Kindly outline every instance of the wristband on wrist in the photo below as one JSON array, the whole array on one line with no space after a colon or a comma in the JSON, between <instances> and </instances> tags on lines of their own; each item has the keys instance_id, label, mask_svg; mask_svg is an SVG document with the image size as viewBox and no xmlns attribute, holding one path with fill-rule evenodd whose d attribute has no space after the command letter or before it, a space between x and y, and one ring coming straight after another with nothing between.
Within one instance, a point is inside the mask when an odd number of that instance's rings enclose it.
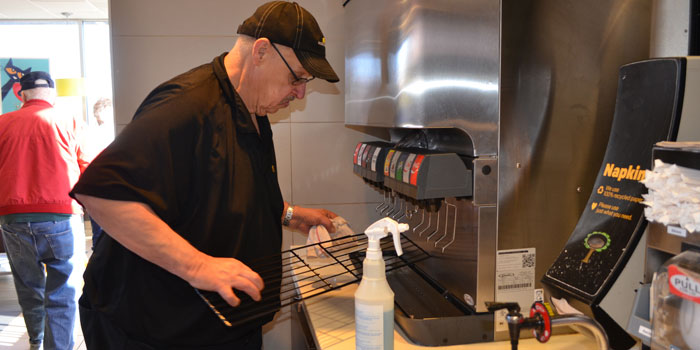
<instances>
[{"instance_id":1,"label":"wristband on wrist","mask_svg":"<svg viewBox=\"0 0 700 350\"><path fill-rule=\"evenodd\" d=\"M287 209L286 214L283 220L282 225L285 226L289 226L291 220L293 216L293 212L294 210L292 205L289 205Z\"/></svg>"}]
</instances>

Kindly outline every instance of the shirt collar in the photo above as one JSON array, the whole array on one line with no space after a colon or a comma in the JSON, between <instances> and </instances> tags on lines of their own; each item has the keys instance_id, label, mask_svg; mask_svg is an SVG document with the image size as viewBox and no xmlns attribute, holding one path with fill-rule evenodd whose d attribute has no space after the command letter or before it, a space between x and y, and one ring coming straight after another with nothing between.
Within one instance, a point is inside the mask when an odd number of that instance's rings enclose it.
<instances>
[{"instance_id":1,"label":"shirt collar","mask_svg":"<svg viewBox=\"0 0 700 350\"><path fill-rule=\"evenodd\" d=\"M30 100L25 102L22 106L22 108L33 106L53 107L53 105L47 101L42 99L32 99Z\"/></svg>"},{"instance_id":2,"label":"shirt collar","mask_svg":"<svg viewBox=\"0 0 700 350\"><path fill-rule=\"evenodd\" d=\"M227 54L225 51L223 54L215 58L212 63L215 76L219 82L220 86L227 101L232 107L236 109L234 119L238 130L247 133L258 133L252 120L250 113L242 100L234 88L226 72L224 64L224 58Z\"/></svg>"}]
</instances>

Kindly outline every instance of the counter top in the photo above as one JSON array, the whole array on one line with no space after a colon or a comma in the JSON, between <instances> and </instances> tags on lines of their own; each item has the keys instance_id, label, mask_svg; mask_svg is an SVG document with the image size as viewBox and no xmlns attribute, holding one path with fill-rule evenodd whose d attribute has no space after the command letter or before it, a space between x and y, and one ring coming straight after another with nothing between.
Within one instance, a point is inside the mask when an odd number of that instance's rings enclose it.
<instances>
[{"instance_id":1,"label":"counter top","mask_svg":"<svg viewBox=\"0 0 700 350\"><path fill-rule=\"evenodd\" d=\"M303 301L306 307L310 323L311 330L314 334L320 350L355 350L354 299L354 293L357 288L358 284L351 284L342 288ZM520 340L519 349L526 350L561 349L585 349L596 350L595 340L580 334L572 334L556 335L556 327L554 333L549 342L542 344L532 338ZM412 344L396 325L395 327L394 337L395 349L400 350L425 349L465 350L470 349L511 349L510 343L506 341L436 347L429 347Z\"/></svg>"}]
</instances>

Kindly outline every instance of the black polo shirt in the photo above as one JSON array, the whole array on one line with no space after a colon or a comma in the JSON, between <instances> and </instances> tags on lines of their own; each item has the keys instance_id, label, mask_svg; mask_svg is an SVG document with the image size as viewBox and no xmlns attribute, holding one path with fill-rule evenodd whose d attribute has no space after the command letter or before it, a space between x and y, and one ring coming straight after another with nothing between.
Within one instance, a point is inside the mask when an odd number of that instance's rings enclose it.
<instances>
[{"instance_id":1,"label":"black polo shirt","mask_svg":"<svg viewBox=\"0 0 700 350\"><path fill-rule=\"evenodd\" d=\"M271 128L267 117L257 117L260 135L256 130L248 110L231 85L223 65L225 53L208 63L163 83L150 93L138 109L132 122L123 130L112 144L93 161L71 192L109 199L145 203L176 232L202 252L217 257L232 257L245 262L280 253L282 239L281 218L283 210L283 202L278 183ZM103 313L130 336L166 348L193 348L226 343L272 319L270 314L235 328L226 327L208 307L187 282L132 253L107 235L99 243L89 262L84 276L85 284L81 304ZM261 274L265 282L264 299L274 298L279 291L280 267ZM245 293L237 291L239 298Z\"/></svg>"}]
</instances>

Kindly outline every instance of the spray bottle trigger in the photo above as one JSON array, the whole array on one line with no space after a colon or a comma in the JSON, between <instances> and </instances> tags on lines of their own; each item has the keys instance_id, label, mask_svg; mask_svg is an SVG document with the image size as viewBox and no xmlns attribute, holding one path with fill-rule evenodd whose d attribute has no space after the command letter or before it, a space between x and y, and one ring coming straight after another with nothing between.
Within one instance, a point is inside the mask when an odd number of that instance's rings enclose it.
<instances>
[{"instance_id":1,"label":"spray bottle trigger","mask_svg":"<svg viewBox=\"0 0 700 350\"><path fill-rule=\"evenodd\" d=\"M389 233L391 233L393 237L394 246L398 256L403 254L400 241L400 233L408 230L410 225L403 223L399 223L389 217L385 217L377 221L368 227L365 231L369 241L368 254L372 249L372 245L376 243L375 249L381 253L381 249L379 247L379 240L384 237Z\"/></svg>"},{"instance_id":2,"label":"spray bottle trigger","mask_svg":"<svg viewBox=\"0 0 700 350\"><path fill-rule=\"evenodd\" d=\"M404 223L399 223L401 224L397 224L391 232L393 237L394 246L397 254L397 256L401 256L403 253L400 240L400 233L403 232L407 231L409 229L409 225Z\"/></svg>"}]
</instances>

